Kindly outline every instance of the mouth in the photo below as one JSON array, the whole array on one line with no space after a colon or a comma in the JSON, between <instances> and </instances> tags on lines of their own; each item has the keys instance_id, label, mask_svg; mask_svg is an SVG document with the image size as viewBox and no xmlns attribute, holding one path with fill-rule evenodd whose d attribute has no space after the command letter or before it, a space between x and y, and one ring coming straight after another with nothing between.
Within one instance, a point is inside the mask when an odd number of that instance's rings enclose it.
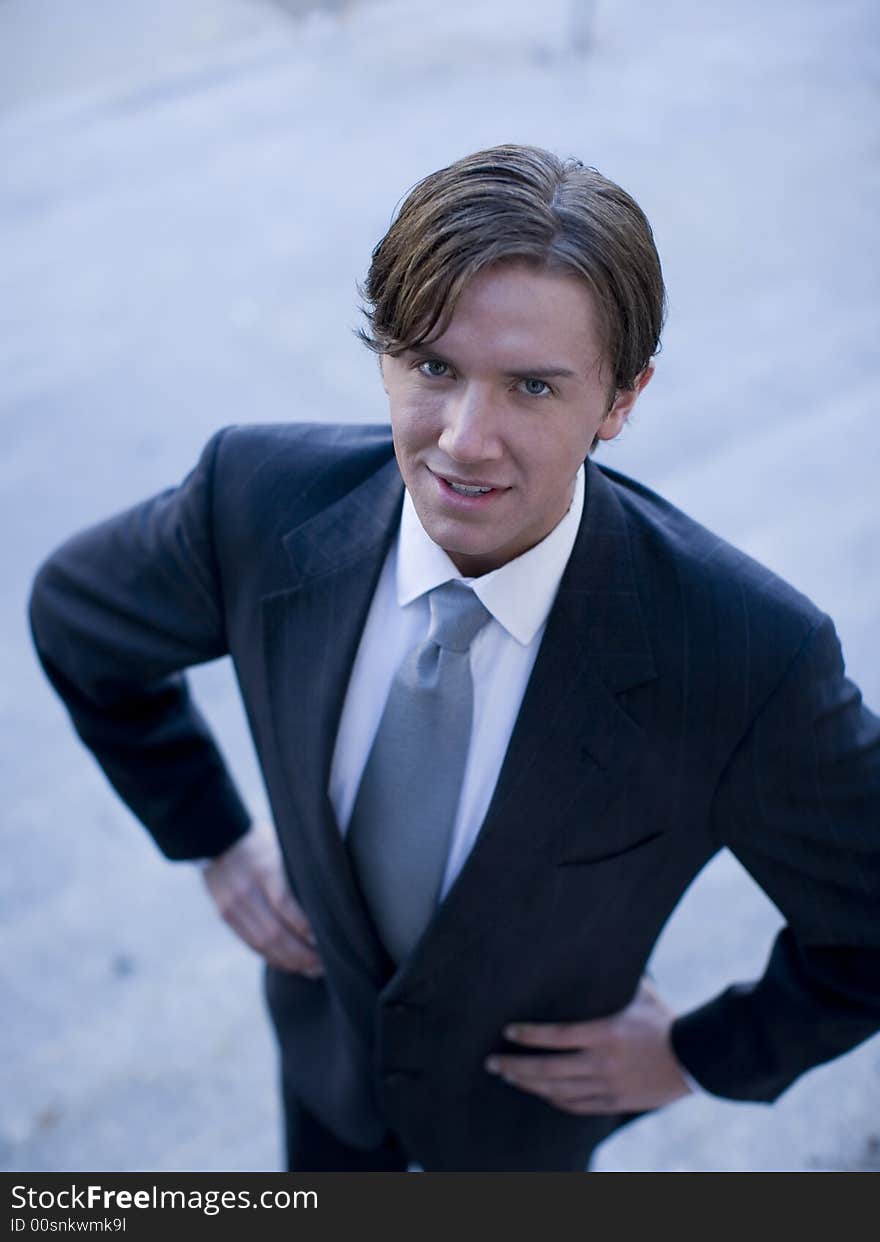
<instances>
[{"instance_id":1,"label":"mouth","mask_svg":"<svg viewBox=\"0 0 880 1242\"><path fill-rule=\"evenodd\" d=\"M467 481L430 470L444 494L449 497L453 496L466 501L477 502L483 502L501 494L508 489L486 481Z\"/></svg>"}]
</instances>

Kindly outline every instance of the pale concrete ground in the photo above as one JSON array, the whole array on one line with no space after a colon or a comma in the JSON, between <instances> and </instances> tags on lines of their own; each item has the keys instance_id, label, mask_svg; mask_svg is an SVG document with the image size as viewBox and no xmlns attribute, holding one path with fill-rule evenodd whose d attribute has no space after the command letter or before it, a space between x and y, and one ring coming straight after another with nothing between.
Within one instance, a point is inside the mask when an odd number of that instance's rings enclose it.
<instances>
[{"instance_id":1,"label":"pale concrete ground","mask_svg":"<svg viewBox=\"0 0 880 1242\"><path fill-rule=\"evenodd\" d=\"M0 686L6 863L0 882L2 1166L15 1170L259 1170L279 1167L273 1050L260 1006L258 964L216 921L192 869L165 864L81 750L34 662L23 618L33 568L65 534L182 477L213 429L230 421L384 418L374 362L354 339L356 284L397 200L420 175L469 150L503 140L530 141L585 158L634 192L653 221L670 288L670 317L660 368L627 437L604 454L782 573L836 617L853 679L880 706L876 635L880 618L877 374L877 12L872 0L746 0L735 6L512 0L270 4L269 0L0 1L0 333L3 579L0 588ZM880 1167L878 1039L803 1078L773 1109L699 1097L632 1126L606 1145L597 1166L609 1170L808 1170ZM722 856L697 880L663 935L652 968L671 1001L684 1008L759 970L779 916L731 858ZM233 682L223 664L196 672L194 685L254 809L265 805Z\"/></svg>"}]
</instances>

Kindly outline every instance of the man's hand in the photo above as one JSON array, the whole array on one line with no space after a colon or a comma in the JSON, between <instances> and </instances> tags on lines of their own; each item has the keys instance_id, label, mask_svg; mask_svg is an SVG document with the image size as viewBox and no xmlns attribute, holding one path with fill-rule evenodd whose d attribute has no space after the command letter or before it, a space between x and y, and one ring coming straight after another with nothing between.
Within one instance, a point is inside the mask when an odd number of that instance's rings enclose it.
<instances>
[{"instance_id":1,"label":"man's hand","mask_svg":"<svg viewBox=\"0 0 880 1242\"><path fill-rule=\"evenodd\" d=\"M486 1069L499 1074L513 1086L537 1094L562 1111L583 1115L643 1111L667 1104L691 1092L672 1050L668 1034L674 1017L651 983L643 978L632 1002L624 1010L603 1019L572 1023L514 1023L503 1031L508 1040L532 1047L558 1050L552 1056L495 1054L486 1060Z\"/></svg>"},{"instance_id":2,"label":"man's hand","mask_svg":"<svg viewBox=\"0 0 880 1242\"><path fill-rule=\"evenodd\" d=\"M227 850L207 864L203 872L205 883L222 917L239 937L272 965L282 969L316 978L324 973L309 923L289 889L276 835L271 824L257 821L248 832Z\"/></svg>"}]
</instances>

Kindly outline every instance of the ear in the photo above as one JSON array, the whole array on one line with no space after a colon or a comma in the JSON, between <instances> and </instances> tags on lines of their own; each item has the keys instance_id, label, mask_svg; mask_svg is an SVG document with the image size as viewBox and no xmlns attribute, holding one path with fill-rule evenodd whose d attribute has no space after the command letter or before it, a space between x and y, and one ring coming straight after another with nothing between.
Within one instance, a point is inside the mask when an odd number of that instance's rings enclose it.
<instances>
[{"instance_id":1,"label":"ear","mask_svg":"<svg viewBox=\"0 0 880 1242\"><path fill-rule=\"evenodd\" d=\"M637 377L631 389L620 390L616 393L614 401L596 432L597 438L601 440L611 440L620 434L638 397L653 376L655 368L653 363L649 363Z\"/></svg>"}]
</instances>

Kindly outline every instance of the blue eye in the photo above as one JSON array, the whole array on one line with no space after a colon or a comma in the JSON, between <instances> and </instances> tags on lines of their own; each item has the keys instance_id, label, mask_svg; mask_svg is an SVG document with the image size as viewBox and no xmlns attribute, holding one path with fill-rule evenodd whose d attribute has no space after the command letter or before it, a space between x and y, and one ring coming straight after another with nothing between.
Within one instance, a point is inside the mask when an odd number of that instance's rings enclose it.
<instances>
[{"instance_id":1,"label":"blue eye","mask_svg":"<svg viewBox=\"0 0 880 1242\"><path fill-rule=\"evenodd\" d=\"M546 382L536 378L529 378L522 381L524 390L528 395L539 397L550 395L552 391Z\"/></svg>"},{"instance_id":2,"label":"blue eye","mask_svg":"<svg viewBox=\"0 0 880 1242\"><path fill-rule=\"evenodd\" d=\"M447 364L438 359L427 359L419 364L418 370L423 374L433 378L442 378L447 374L448 368Z\"/></svg>"}]
</instances>

